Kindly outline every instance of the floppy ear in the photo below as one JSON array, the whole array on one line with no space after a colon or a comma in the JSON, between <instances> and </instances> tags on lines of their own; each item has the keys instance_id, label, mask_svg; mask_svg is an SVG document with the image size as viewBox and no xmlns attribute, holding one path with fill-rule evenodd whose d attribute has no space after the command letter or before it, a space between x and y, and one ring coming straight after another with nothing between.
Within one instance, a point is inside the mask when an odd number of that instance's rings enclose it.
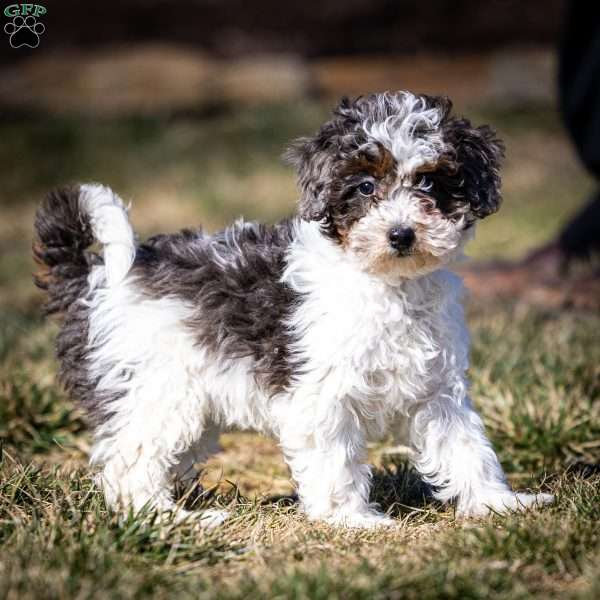
<instances>
[{"instance_id":1,"label":"floppy ear","mask_svg":"<svg viewBox=\"0 0 600 600\"><path fill-rule=\"evenodd\" d=\"M284 160L296 168L300 193L298 213L303 220L322 220L326 215L326 202L327 190L332 178L332 159L331 154L325 151L323 141L320 134L316 136L300 138L294 141L284 154Z\"/></svg>"},{"instance_id":2,"label":"floppy ear","mask_svg":"<svg viewBox=\"0 0 600 600\"><path fill-rule=\"evenodd\" d=\"M481 219L497 211L502 200L500 191L501 183L499 171L504 154L504 144L496 137L496 133L489 126L473 127L467 119L449 119L444 128L444 137L453 146L457 164L464 181L464 193L469 202L472 215Z\"/></svg>"},{"instance_id":3,"label":"floppy ear","mask_svg":"<svg viewBox=\"0 0 600 600\"><path fill-rule=\"evenodd\" d=\"M353 133L360 122L360 112L357 107L357 101L352 102L344 96L333 112L333 118L322 125L316 136L299 138L293 142L284 155L284 160L295 167L297 171L299 188L301 193L299 203L299 215L306 220L321 220L327 216L328 210L327 204L331 186L335 179L334 170L336 159L351 146L359 141Z\"/></svg>"}]
</instances>

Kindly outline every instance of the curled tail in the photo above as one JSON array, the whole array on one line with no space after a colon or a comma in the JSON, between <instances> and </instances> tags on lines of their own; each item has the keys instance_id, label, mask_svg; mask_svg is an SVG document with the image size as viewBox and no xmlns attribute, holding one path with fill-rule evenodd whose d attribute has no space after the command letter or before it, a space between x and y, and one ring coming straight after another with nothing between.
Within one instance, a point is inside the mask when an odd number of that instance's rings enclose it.
<instances>
[{"instance_id":1,"label":"curled tail","mask_svg":"<svg viewBox=\"0 0 600 600\"><path fill-rule=\"evenodd\" d=\"M126 209L121 199L107 187L96 184L89 184L62 188L49 193L37 211L35 223L36 238L33 248L34 259L45 268L34 277L35 285L47 291L49 297L45 307L47 313L63 312L78 298L83 295L92 266L102 263L102 258L87 250L95 241L103 244L105 282L109 287L116 285L127 275L135 256L134 234L128 219Z\"/></svg>"}]
</instances>

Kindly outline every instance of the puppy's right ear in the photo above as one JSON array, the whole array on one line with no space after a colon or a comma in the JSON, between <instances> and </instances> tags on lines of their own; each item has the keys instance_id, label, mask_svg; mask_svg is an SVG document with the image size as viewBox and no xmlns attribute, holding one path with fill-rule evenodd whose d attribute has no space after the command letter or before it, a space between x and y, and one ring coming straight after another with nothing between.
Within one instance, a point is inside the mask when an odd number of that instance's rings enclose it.
<instances>
[{"instance_id":1,"label":"puppy's right ear","mask_svg":"<svg viewBox=\"0 0 600 600\"><path fill-rule=\"evenodd\" d=\"M297 179L300 190L299 207L298 211L301 218L308 221L314 220L321 221L326 215L328 189L332 179L332 161L331 153L326 150L322 134L318 134L314 137L305 137L294 140L284 155L284 160L296 168L297 174Z\"/></svg>"},{"instance_id":2,"label":"puppy's right ear","mask_svg":"<svg viewBox=\"0 0 600 600\"><path fill-rule=\"evenodd\" d=\"M364 119L358 99L354 102L343 96L338 106L334 109L332 118L323 124L316 135L297 139L290 146L284 155L284 159L296 168L300 190L299 215L305 220L322 220L328 216L328 204L336 178L335 170L336 162L351 150L357 148L363 140L357 132Z\"/></svg>"}]
</instances>

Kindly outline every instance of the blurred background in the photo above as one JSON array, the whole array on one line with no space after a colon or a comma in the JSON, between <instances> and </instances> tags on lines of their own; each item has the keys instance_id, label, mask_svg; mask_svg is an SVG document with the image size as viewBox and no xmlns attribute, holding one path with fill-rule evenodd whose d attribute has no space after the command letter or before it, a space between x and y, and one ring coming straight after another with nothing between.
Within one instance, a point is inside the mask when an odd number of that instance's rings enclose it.
<instances>
[{"instance_id":1,"label":"blurred background","mask_svg":"<svg viewBox=\"0 0 600 600\"><path fill-rule=\"evenodd\" d=\"M0 157L1 170L0 269L1 301L19 305L39 300L31 286L29 248L35 203L51 187L68 182L93 180L109 184L134 205L132 220L143 235L202 223L211 231L239 215L271 221L292 212L296 195L293 174L279 158L291 138L315 130L341 95L400 89L451 96L457 110L478 122L490 122L507 142L507 157L504 178L505 205L499 214L483 223L469 253L479 259L516 259L553 237L593 190L592 181L578 162L557 110L557 59L567 4L561 0L477 1L311 0L295 3L196 0L184 3L165 0L123 0L118 3L83 3L72 0L45 1L46 14L36 17L45 26L37 47L11 47L7 33L0 36Z\"/></svg>"},{"instance_id":2,"label":"blurred background","mask_svg":"<svg viewBox=\"0 0 600 600\"><path fill-rule=\"evenodd\" d=\"M38 0L45 10L28 29L11 14L22 9L11 0L2 0L0 40L0 508L0 590L18 590L6 598L26 598L28 588L41 590L35 597L90 597L90 590L110 589L106 597L149 597L155 565L169 597L185 582L184 574L200 571L219 582L259 577L267 588L276 574L300 566L308 572L321 560L350 565L349 585L361 580L383 581L381 573L401 574L412 591L414 567L394 561L405 556L436 557L441 571L423 569L424 596L435 597L435 586L445 581L440 597L492 597L463 583L496 591L501 571L512 588L504 597L522 597L530 586L542 586L541 598L562 597L569 584L575 597L598 598L598 476L600 461L600 271L593 261L580 259L598 242L599 210L580 217L569 240L579 256L569 261L563 246L565 228L598 191L592 173L600 173L600 9L565 0L302 0L298 2L223 0L126 0L114 1ZM207 561L172 558L198 545L178 536L164 555L140 533L122 536L107 518L86 464L91 441L82 412L57 383L53 348L58 326L40 315L43 296L32 284L31 240L36 206L48 189L71 182L98 181L110 185L132 206L131 219L140 237L201 224L212 232L239 216L272 222L293 212L296 195L294 174L279 158L292 138L315 131L341 96L400 89L450 96L458 113L494 127L507 144L501 212L482 222L468 251L472 261L461 269L472 292L467 313L472 339L471 391L512 485L552 491L561 497L559 509L505 530L494 521L475 547L470 537L453 538L454 563L436 545L439 531L456 529L451 512L425 501L420 487L410 488L404 453L386 441L369 447L369 461L375 465L375 498L404 518L400 543L357 541L355 546L336 533L334 544L313 524L297 534L269 503L250 508L250 520L235 521L228 537L207 543ZM243 517L243 500L291 494L293 485L276 443L251 433L226 433L220 440L226 451L211 459L201 478L207 490L220 485ZM575 477L587 472L596 495L584 496ZM370 555L375 569L366 577L354 561ZM474 557L489 566L474 578ZM394 559L385 566L377 552L387 549ZM139 593L128 592L127 582L140 581ZM467 536L481 528L464 527Z\"/></svg>"},{"instance_id":3,"label":"blurred background","mask_svg":"<svg viewBox=\"0 0 600 600\"><path fill-rule=\"evenodd\" d=\"M592 177L582 165L565 124L558 81L560 57L564 55L564 40L573 34L572 16L563 0L489 1L307 0L297 3L197 0L181 3L164 0L123 0L118 3L45 1L36 19L43 27L9 29L20 6L4 2L4 32L0 37L0 327L0 355L19 361L17 349L24 337L51 330L40 328L41 294L32 286L31 235L36 204L50 188L70 182L97 181L108 184L133 204L132 219L141 236L200 224L212 231L240 216L272 222L293 212L296 195L294 174L280 159L291 138L315 131L341 96L400 89L447 95L454 101L456 112L468 115L476 123L490 122L507 144L502 211L480 224L476 240L468 248L474 264L462 268L476 305L483 298L485 307L503 297L552 310L596 308L600 292L592 271L576 269L566 278L560 260L545 250L596 189ZM577 39L587 40L592 34L576 29ZM596 26L589 13L578 19ZM542 247L542 261L535 259Z\"/></svg>"}]
</instances>

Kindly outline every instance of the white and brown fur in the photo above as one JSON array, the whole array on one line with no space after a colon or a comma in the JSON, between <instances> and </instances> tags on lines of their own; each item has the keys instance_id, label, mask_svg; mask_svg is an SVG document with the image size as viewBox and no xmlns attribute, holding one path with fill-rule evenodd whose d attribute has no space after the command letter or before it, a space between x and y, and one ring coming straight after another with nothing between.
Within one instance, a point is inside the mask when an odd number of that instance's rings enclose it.
<instances>
[{"instance_id":1,"label":"white and brown fur","mask_svg":"<svg viewBox=\"0 0 600 600\"><path fill-rule=\"evenodd\" d=\"M83 185L51 192L37 213L35 256L46 267L36 283L48 292L47 312L64 314L57 345L62 384L86 407L96 436L91 461L101 469L99 479L110 506L138 509L148 506L164 511L173 511L172 478L195 479L197 466L217 448L219 431L233 427L259 431L277 438L297 486L302 507L309 518L347 526L368 527L392 523L369 502L371 471L366 462L366 443L390 433L413 450L413 463L441 501L456 500L459 514L480 515L550 502L551 495L513 493L469 398L467 379L469 340L461 305L462 281L446 269L472 234L474 222L496 211L500 202L499 164L504 150L492 131L453 117L449 100L398 91L343 101L316 135L296 141L286 155L299 172L299 216L272 226L240 221L213 236L193 229L136 244L124 204L108 187ZM391 245L391 229L411 230L405 245ZM212 526L226 516L214 511L201 514L201 522ZM104 246L103 257L87 249L97 240Z\"/></svg>"}]
</instances>

